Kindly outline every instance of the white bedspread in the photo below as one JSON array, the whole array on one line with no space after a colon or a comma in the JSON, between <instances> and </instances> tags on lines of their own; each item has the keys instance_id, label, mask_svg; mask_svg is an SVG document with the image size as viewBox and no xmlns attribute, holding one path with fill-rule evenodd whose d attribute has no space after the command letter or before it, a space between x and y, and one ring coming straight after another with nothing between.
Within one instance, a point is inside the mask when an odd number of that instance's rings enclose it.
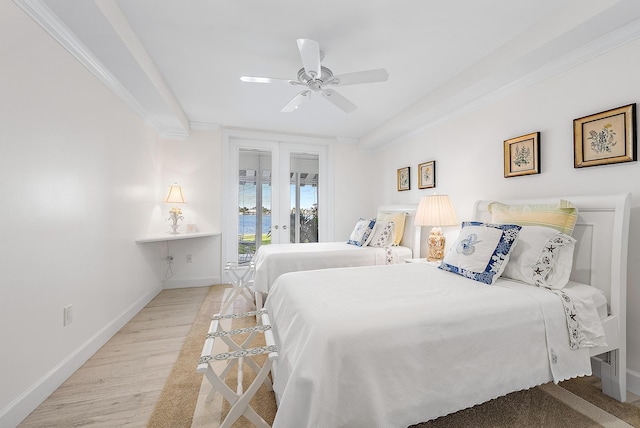
<instances>
[{"instance_id":1,"label":"white bedspread","mask_svg":"<svg viewBox=\"0 0 640 428\"><path fill-rule=\"evenodd\" d=\"M255 266L254 290L264 293L268 293L274 281L283 273L330 268L367 266L388 264L387 260L386 249L366 246L360 247L342 242L331 242L327 243L279 244L261 246L253 259ZM400 263L412 256L411 248L403 247L390 247L392 254L392 263Z\"/></svg>"},{"instance_id":2,"label":"white bedspread","mask_svg":"<svg viewBox=\"0 0 640 428\"><path fill-rule=\"evenodd\" d=\"M570 350L564 310L558 297L547 290L503 280L492 286L479 283L425 264L403 264L399 265L316 271L312 275L302 272L283 275L275 283L266 302L274 329L279 355L273 386L281 399L273 427L310 427L403 427L447 414L517 390L525 389L551 381L591 374L588 349Z\"/></svg>"}]
</instances>

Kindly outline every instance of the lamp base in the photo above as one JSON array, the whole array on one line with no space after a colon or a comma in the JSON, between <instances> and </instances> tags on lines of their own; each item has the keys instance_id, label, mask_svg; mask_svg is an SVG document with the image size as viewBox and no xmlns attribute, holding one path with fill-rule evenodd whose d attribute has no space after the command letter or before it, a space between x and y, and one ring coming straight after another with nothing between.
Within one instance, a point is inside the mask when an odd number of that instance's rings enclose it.
<instances>
[{"instance_id":1,"label":"lamp base","mask_svg":"<svg viewBox=\"0 0 640 428\"><path fill-rule=\"evenodd\" d=\"M445 242L445 238L440 228L438 227L433 227L430 233L428 240L428 261L433 261L437 262L441 261L444 257Z\"/></svg>"},{"instance_id":2,"label":"lamp base","mask_svg":"<svg viewBox=\"0 0 640 428\"><path fill-rule=\"evenodd\" d=\"M182 212L180 208L172 208L170 211L168 220L172 220L171 228L172 226L172 231L168 233L173 234L179 234L178 230L177 230L179 226L177 221L183 219Z\"/></svg>"}]
</instances>

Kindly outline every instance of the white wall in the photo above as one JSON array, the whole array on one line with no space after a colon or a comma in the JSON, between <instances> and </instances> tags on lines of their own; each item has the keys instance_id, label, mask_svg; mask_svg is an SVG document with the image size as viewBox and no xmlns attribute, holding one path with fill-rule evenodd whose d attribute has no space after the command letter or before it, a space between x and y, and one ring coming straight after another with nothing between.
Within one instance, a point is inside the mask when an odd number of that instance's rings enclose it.
<instances>
[{"instance_id":1,"label":"white wall","mask_svg":"<svg viewBox=\"0 0 640 428\"><path fill-rule=\"evenodd\" d=\"M152 251L134 243L135 237L143 233L159 206L156 195L162 192L158 178L162 167L156 148L156 137L126 106L37 25L11 2L0 2L0 181L2 188L0 243L1 284L0 289L0 426L13 426L21 420L160 290L160 261ZM73 304L73 323L63 328L63 307Z\"/></svg>"},{"instance_id":2,"label":"white wall","mask_svg":"<svg viewBox=\"0 0 640 428\"><path fill-rule=\"evenodd\" d=\"M378 167L382 174L379 186L382 190L377 203L417 203L421 196L433 193L450 194L461 221L471 217L474 200L479 199L538 197L544 196L619 193L633 193L629 246L628 307L628 342L629 388L640 393L640 335L640 313L638 307L640 300L640 162L577 169L573 169L573 119L640 101L640 81L634 72L640 68L640 40L636 40L553 77L477 110L451 119L393 146L376 153ZM504 179L503 174L503 140L537 131L541 131L541 174ZM417 190L417 163L436 159L437 175L437 188L429 190ZM412 191L396 192L395 169L408 165L412 168Z\"/></svg>"},{"instance_id":3,"label":"white wall","mask_svg":"<svg viewBox=\"0 0 640 428\"><path fill-rule=\"evenodd\" d=\"M371 153L358 150L356 146L351 144L337 143L335 147L334 166L335 187L334 196L334 212L335 216L334 223L334 237L335 241L347 240L353 229L357 220L362 217L375 217L377 207L374 202L374 196L378 191L375 178L378 172L370 166L374 158Z\"/></svg>"},{"instance_id":4,"label":"white wall","mask_svg":"<svg viewBox=\"0 0 640 428\"><path fill-rule=\"evenodd\" d=\"M186 203L180 206L183 212L184 221L180 221L179 231L185 234L187 223L194 223L198 231L221 233L222 197L222 140L221 131L193 131L186 141L166 140L159 141L159 148L163 158L163 169L162 174L165 193L160 198L165 198L168 186L176 182L182 186ZM171 267L172 275L166 275L168 266L163 262L161 275L164 281L163 288L172 288L218 284L223 281L221 273L221 235L213 237L207 237L152 244L161 256L172 255L173 259ZM149 231L153 234L170 230L170 222L166 221L171 205L163 204L163 209L160 215L160 230ZM191 263L187 263L186 256L191 255Z\"/></svg>"}]
</instances>

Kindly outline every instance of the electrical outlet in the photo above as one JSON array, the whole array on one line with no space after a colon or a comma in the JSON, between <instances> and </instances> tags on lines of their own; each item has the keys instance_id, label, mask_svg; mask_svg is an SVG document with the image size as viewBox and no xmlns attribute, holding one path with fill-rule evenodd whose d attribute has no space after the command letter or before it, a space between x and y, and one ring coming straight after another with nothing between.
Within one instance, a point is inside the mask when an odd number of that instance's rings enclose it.
<instances>
[{"instance_id":1,"label":"electrical outlet","mask_svg":"<svg viewBox=\"0 0 640 428\"><path fill-rule=\"evenodd\" d=\"M66 326L72 323L73 319L73 309L72 305L69 305L63 308L63 326Z\"/></svg>"},{"instance_id":2,"label":"electrical outlet","mask_svg":"<svg viewBox=\"0 0 640 428\"><path fill-rule=\"evenodd\" d=\"M187 254L186 257L186 263L192 263L192 256L191 254Z\"/></svg>"}]
</instances>

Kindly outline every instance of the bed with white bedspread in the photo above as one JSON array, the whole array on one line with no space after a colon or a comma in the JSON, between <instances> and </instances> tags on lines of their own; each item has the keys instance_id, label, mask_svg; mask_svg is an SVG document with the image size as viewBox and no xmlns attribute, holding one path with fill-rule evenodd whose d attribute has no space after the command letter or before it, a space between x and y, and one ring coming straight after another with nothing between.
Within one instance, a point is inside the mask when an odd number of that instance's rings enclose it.
<instances>
[{"instance_id":1,"label":"bed with white bedspread","mask_svg":"<svg viewBox=\"0 0 640 428\"><path fill-rule=\"evenodd\" d=\"M413 218L417 207L412 205L395 206L381 206L379 212L394 214L401 213L405 214L405 222L402 238L397 246L374 247L366 245L360 246L349 244L345 241L339 242L306 243L296 244L277 244L261 246L252 260L255 267L254 291L267 294L275 280L283 273L331 268L367 266L402 263L420 252L420 228L413 225Z\"/></svg>"},{"instance_id":2,"label":"bed with white bedspread","mask_svg":"<svg viewBox=\"0 0 640 428\"><path fill-rule=\"evenodd\" d=\"M256 269L254 283L254 290L266 294L275 280L284 273L332 268L382 265L399 263L412 257L412 252L408 247L402 246L379 248L366 246L360 247L341 242L329 242L325 243L309 243L269 245L260 247L253 260Z\"/></svg>"},{"instance_id":3,"label":"bed with white bedspread","mask_svg":"<svg viewBox=\"0 0 640 428\"><path fill-rule=\"evenodd\" d=\"M594 363L603 379L603 390L621 401L625 400L626 351L625 347L627 242L630 195L568 198L580 211L574 235L577 240L571 281L561 292L500 278L493 285L480 283L424 263L323 270L312 273L299 272L282 275L275 283L265 305L269 311L279 352L279 360L274 371L274 387L279 405L273 427L401 427L439 417L508 393L546 383L591 374ZM570 317L580 324L581 347L572 346ZM476 203L475 219L486 221L488 200ZM568 312L559 294L569 296L573 310ZM606 352L608 357L592 362L589 357ZM607 311L593 303L607 300Z\"/></svg>"}]
</instances>

